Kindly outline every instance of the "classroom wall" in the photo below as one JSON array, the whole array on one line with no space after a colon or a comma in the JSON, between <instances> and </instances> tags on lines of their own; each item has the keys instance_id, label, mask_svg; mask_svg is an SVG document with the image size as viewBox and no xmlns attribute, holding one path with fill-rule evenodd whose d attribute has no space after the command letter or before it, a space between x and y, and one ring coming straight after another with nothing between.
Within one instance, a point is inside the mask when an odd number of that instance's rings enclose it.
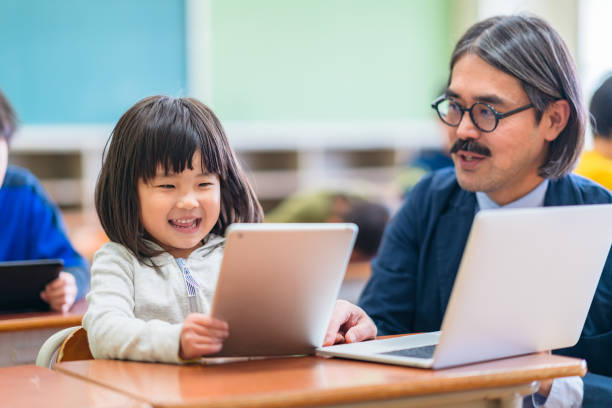
<instances>
[{"instance_id":1,"label":"classroom wall","mask_svg":"<svg viewBox=\"0 0 612 408\"><path fill-rule=\"evenodd\" d=\"M116 121L122 112L142 97L157 93L186 94L186 76L184 14L184 0L115 0L93 1L71 0L52 1L44 0L1 0L0 5L0 86L14 105L23 123L31 124L84 123L111 123Z\"/></svg>"},{"instance_id":2,"label":"classroom wall","mask_svg":"<svg viewBox=\"0 0 612 408\"><path fill-rule=\"evenodd\" d=\"M449 0L384 0L373 2L369 0L261 0L250 2L239 0L210 0L210 35L211 77L210 103L223 119L287 121L364 120L369 121L431 117L430 102L447 78L447 65L452 46L449 36Z\"/></svg>"},{"instance_id":3,"label":"classroom wall","mask_svg":"<svg viewBox=\"0 0 612 408\"><path fill-rule=\"evenodd\" d=\"M188 82L186 72L191 61L188 46L209 48L204 55L206 69L194 73L198 81L206 81L208 101L224 120L238 121L259 120L281 121L362 120L370 121L430 117L428 104L447 76L447 61L452 45L449 39L449 0L384 0L373 2L366 0L193 0L208 14L192 18L197 38L188 38L190 32L186 28L186 2L182 0L119 0L91 1L3 0L0 6L0 86L12 101L24 124L63 124L114 123L122 112L143 96L159 93L178 95L194 94L194 87Z\"/></svg>"},{"instance_id":4,"label":"classroom wall","mask_svg":"<svg viewBox=\"0 0 612 408\"><path fill-rule=\"evenodd\" d=\"M438 128L429 104L447 78L448 56L452 47L449 37L449 0L382 0L375 2L367 0L88 0L4 0L0 2L0 85L15 107L23 123L11 146L11 162L32 168L54 200L65 208L92 208L94 187L104 143L121 113L143 97L154 94L191 95L204 99L221 118L232 143L247 164L264 148L265 166L247 167L256 179L260 199L278 200L292 192L331 177L327 169L342 171L337 177L391 181L396 164L403 160L401 152L438 144ZM352 163L352 151L370 151L375 160L362 160L367 166ZM69 156L77 170L66 175L52 173L49 168L65 166ZM268 150L282 157L274 163L266 155ZM49 158L43 166L42 156Z\"/></svg>"},{"instance_id":5,"label":"classroom wall","mask_svg":"<svg viewBox=\"0 0 612 408\"><path fill-rule=\"evenodd\" d=\"M598 63L601 53L593 51L606 28L600 24L588 24L607 4L607 0L562 0L562 8L554 0L510 0L502 4L493 0L382 0L375 2L368 0L117 0L95 1L1 0L0 5L0 88L10 97L24 124L69 124L114 123L121 112L143 96L159 93L182 95L198 93L197 87L187 79L187 69L194 66L199 69L193 75L208 91L203 95L224 120L240 121L259 120L283 121L360 120L370 121L428 117L430 111L427 102L446 79L448 58L454 41L474 20L493 14L528 10L541 14L559 29L577 57L588 91L608 68L609 62ZM205 14L192 17L198 30L188 30L188 3L196 4ZM195 64L188 46L205 48L203 63ZM582 15L582 28L578 31L576 14Z\"/></svg>"}]
</instances>

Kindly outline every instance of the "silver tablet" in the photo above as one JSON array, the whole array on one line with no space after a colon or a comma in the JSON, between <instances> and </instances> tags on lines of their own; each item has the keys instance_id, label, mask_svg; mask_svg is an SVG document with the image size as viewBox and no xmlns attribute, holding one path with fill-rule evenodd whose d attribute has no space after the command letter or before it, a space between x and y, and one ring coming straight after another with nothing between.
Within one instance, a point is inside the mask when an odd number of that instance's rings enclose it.
<instances>
[{"instance_id":1,"label":"silver tablet","mask_svg":"<svg viewBox=\"0 0 612 408\"><path fill-rule=\"evenodd\" d=\"M260 356L312 354L316 348L321 346L346 269L357 233L357 225L344 223L324 223L290 224L265 223L261 224L233 224L227 230L225 251L210 315L228 322L230 334L220 353L210 357L227 356Z\"/></svg>"}]
</instances>

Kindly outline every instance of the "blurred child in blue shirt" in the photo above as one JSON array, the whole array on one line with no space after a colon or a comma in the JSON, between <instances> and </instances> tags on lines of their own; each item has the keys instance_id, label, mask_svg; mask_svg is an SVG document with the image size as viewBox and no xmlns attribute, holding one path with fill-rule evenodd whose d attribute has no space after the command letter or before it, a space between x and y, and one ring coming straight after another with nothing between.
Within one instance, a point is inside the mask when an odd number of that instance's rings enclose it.
<instances>
[{"instance_id":1,"label":"blurred child in blue shirt","mask_svg":"<svg viewBox=\"0 0 612 408\"><path fill-rule=\"evenodd\" d=\"M0 90L0 216L2 223L0 230L0 261L31 260L57 258L64 260L64 269L57 279L49 283L41 293L41 298L50 305L51 309L59 311L67 311L76 300L84 296L89 284L89 271L87 263L83 257L76 252L67 238L64 225L57 206L48 198L38 180L28 170L14 166L8 166L8 148L16 128L16 115L8 101Z\"/></svg>"}]
</instances>

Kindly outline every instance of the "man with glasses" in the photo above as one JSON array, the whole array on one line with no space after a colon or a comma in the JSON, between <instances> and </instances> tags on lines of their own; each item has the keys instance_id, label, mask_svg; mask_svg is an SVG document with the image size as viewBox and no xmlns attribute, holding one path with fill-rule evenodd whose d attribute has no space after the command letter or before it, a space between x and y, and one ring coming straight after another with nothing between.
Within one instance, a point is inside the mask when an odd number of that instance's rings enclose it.
<instances>
[{"instance_id":1,"label":"man with glasses","mask_svg":"<svg viewBox=\"0 0 612 408\"><path fill-rule=\"evenodd\" d=\"M582 149L586 116L573 60L562 39L547 23L537 17L520 15L489 18L472 26L458 42L452 55L447 89L432 105L445 125L455 168L439 170L427 176L412 190L388 227L377 255L372 264L372 275L359 300L361 308L344 301L337 302L324 344L360 341L380 335L439 330L474 216L481 209L612 203L612 195L608 191L581 177L569 174ZM590 372L584 379L584 406L605 406L611 402L612 348L612 254L607 261L579 342L575 347L559 352L587 359ZM527 405L579 406L583 399L583 382L576 377L544 382L538 393L525 401Z\"/></svg>"}]
</instances>

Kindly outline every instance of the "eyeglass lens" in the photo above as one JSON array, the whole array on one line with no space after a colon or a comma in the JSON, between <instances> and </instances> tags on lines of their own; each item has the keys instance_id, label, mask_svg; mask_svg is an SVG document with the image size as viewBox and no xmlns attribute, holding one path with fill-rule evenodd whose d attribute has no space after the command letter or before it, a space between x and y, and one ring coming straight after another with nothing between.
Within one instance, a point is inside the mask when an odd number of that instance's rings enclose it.
<instances>
[{"instance_id":1,"label":"eyeglass lens","mask_svg":"<svg viewBox=\"0 0 612 408\"><path fill-rule=\"evenodd\" d=\"M476 103L469 109L464 109L456 103L448 99L445 99L436 106L440 117L444 122L451 126L458 126L465 110L469 111L471 119L478 128L484 131L488 131L494 129L496 126L496 117L495 113L488 105L481 103Z\"/></svg>"}]
</instances>

